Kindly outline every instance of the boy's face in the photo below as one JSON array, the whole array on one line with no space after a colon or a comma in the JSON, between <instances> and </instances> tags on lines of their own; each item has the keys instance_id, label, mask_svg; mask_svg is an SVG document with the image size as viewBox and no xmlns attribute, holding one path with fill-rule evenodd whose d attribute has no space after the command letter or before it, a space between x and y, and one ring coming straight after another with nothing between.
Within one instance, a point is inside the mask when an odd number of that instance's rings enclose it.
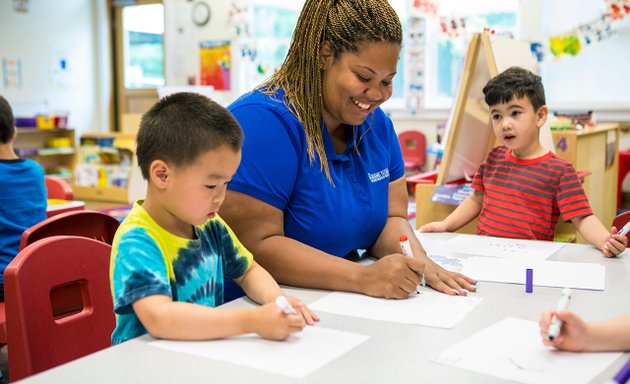
<instances>
[{"instance_id":1,"label":"boy's face","mask_svg":"<svg viewBox=\"0 0 630 384\"><path fill-rule=\"evenodd\" d=\"M228 183L236 172L241 159L241 151L235 151L227 145L202 153L193 164L171 169L168 184L165 190L164 200L168 206L169 214L183 227L202 224L215 216L224 200Z\"/></svg>"},{"instance_id":2,"label":"boy's face","mask_svg":"<svg viewBox=\"0 0 630 384\"><path fill-rule=\"evenodd\" d=\"M539 131L545 122L547 117L547 106L540 107L538 111L534 111L533 107L528 97L514 98L508 102L490 106L491 119L495 135L503 145L509 149L515 157L524 158L536 157L541 147L539 139Z\"/></svg>"}]
</instances>

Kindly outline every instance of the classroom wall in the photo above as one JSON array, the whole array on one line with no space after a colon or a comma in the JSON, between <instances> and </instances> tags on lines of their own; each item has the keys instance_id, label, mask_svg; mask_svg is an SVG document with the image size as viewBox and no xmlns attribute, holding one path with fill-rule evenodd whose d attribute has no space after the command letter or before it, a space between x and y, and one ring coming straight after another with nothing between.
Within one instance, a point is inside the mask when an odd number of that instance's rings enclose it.
<instances>
[{"instance_id":1,"label":"classroom wall","mask_svg":"<svg viewBox=\"0 0 630 384\"><path fill-rule=\"evenodd\" d=\"M105 1L79 0L49 1L30 1L28 13L15 12L12 0L0 0L0 58L20 58L22 73L22 84L20 89L11 88L7 89L0 83L0 93L8 99L17 113L27 113L69 111L68 126L76 129L78 133L97 130L107 121L108 101L102 98L108 96L102 92L102 83L107 84L107 79L102 80L100 75L108 73L108 62L99 46L99 28L103 24L97 20L106 20ZM68 70L63 77L53 77L53 62L62 57L68 61Z\"/></svg>"},{"instance_id":2,"label":"classroom wall","mask_svg":"<svg viewBox=\"0 0 630 384\"><path fill-rule=\"evenodd\" d=\"M29 1L29 13L14 12L12 0L0 0L0 58L21 58L24 83L21 89L4 89L0 83L0 92L14 104L28 107L44 105L51 111L69 110L69 125L81 132L107 130L109 126L109 110L111 94L109 74L110 66L106 2L88 0L46 1ZM564 98L562 107L569 105L574 108L603 106L614 110L599 114L600 121L630 121L630 101L630 77L624 67L630 60L630 29L626 21L618 36L595 47L587 49L576 58L567 57L550 64L544 74L550 101ZM198 73L198 48L195 42L204 39L217 39L230 38L234 32L228 16L232 2L211 1L212 18L205 27L196 27L189 21L192 2L185 0L164 0L166 14L167 82L176 85L186 84L186 77L190 72ZM571 0L521 0L520 36L531 41L543 40L549 35L575 26L592 16L594 7L602 4L604 0L587 0L578 7L572 6ZM409 115L404 112L394 112L392 116L397 131L417 129L426 133L429 145L435 140L435 126L446 121L449 110L438 110L418 115ZM50 60L57 52L66 52L73 70L71 85L63 87L54 84L51 77ZM232 76L233 84L238 82L238 56L236 54ZM581 99L588 96L601 104L581 103ZM223 95L226 103L238 95L229 92ZM594 89L585 92L585 84ZM610 85L615 87L613 93L607 89ZM238 0L238 5L250 0Z\"/></svg>"},{"instance_id":3,"label":"classroom wall","mask_svg":"<svg viewBox=\"0 0 630 384\"><path fill-rule=\"evenodd\" d=\"M617 31L617 35L586 46L575 56L565 55L555 58L548 52L549 60L541 67L549 105L553 108L564 110L582 110L621 111L630 112L630 73L628 69L630 61L630 16L623 20L613 22L613 28ZM569 33L580 25L594 22L605 8L605 2L601 0L581 0L578 7L574 0L554 0L544 2L542 10L542 34L547 38Z\"/></svg>"}]
</instances>

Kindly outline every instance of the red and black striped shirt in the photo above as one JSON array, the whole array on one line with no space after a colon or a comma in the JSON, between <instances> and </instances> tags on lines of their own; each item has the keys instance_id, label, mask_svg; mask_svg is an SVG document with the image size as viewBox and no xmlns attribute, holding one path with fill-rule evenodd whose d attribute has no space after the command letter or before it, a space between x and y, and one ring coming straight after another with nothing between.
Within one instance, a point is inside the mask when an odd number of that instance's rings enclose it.
<instances>
[{"instance_id":1,"label":"red and black striped shirt","mask_svg":"<svg viewBox=\"0 0 630 384\"><path fill-rule=\"evenodd\" d=\"M516 159L504 145L492 149L484 162L480 166L472 181L472 188L483 193L482 206L478 219L477 234L501 237L543 240L553 240L555 228L560 215L565 222L577 217L592 215L592 211L578 176L571 163L557 157L551 152L534 159Z\"/></svg>"}]
</instances>

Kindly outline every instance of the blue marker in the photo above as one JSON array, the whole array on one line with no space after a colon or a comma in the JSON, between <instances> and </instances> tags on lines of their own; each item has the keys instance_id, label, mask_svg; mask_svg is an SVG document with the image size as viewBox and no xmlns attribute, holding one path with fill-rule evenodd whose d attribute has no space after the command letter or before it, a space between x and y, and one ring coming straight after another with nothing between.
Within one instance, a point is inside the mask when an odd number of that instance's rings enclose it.
<instances>
[{"instance_id":1,"label":"blue marker","mask_svg":"<svg viewBox=\"0 0 630 384\"><path fill-rule=\"evenodd\" d=\"M630 358L624 365L618 373L610 380L605 384L625 384L630 378Z\"/></svg>"}]
</instances>

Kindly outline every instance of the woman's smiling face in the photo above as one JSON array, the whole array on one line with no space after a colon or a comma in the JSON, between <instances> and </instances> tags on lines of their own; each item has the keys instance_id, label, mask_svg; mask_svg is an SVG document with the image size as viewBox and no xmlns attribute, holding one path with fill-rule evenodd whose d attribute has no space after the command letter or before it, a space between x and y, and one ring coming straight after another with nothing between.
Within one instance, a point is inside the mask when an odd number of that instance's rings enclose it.
<instances>
[{"instance_id":1,"label":"woman's smiling face","mask_svg":"<svg viewBox=\"0 0 630 384\"><path fill-rule=\"evenodd\" d=\"M323 114L326 125L329 130L333 130L342 125L360 125L371 112L392 96L392 83L396 70L401 48L399 44L384 42L366 42L358 44L358 52L343 52L339 57L335 59L328 43L324 42L322 49L323 73Z\"/></svg>"}]
</instances>

